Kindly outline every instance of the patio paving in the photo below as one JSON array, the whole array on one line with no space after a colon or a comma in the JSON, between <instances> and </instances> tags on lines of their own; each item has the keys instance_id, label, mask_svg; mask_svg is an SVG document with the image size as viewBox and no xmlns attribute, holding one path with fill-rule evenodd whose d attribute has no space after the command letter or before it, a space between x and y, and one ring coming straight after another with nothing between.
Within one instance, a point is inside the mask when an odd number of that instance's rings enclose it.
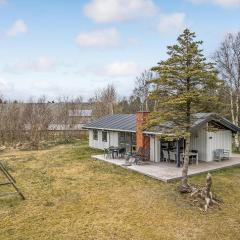
<instances>
[{"instance_id":1,"label":"patio paving","mask_svg":"<svg viewBox=\"0 0 240 240\"><path fill-rule=\"evenodd\" d=\"M174 163L164 163L166 162L156 163L149 162L144 165L137 165L125 166L125 159L113 159L105 158L104 155L93 155L92 157L93 159L103 161L108 163L117 165L130 170L134 171L161 181L167 182L175 180L181 178L182 168L177 168ZM219 162L199 162L199 165L194 164L190 165L188 175L191 176L203 173L208 172L214 171L235 166L240 166L240 155L234 154L233 155L230 160L226 160Z\"/></svg>"}]
</instances>

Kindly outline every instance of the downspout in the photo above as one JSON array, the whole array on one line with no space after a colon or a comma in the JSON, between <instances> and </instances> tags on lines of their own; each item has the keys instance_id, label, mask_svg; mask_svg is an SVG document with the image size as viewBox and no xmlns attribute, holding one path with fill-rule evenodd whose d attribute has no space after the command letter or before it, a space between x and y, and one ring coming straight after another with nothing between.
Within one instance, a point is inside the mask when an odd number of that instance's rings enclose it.
<instances>
[{"instance_id":1,"label":"downspout","mask_svg":"<svg viewBox=\"0 0 240 240\"><path fill-rule=\"evenodd\" d=\"M179 168L181 166L180 157L180 146L179 141L181 140L177 139L176 142L176 153L177 167Z\"/></svg>"},{"instance_id":2,"label":"downspout","mask_svg":"<svg viewBox=\"0 0 240 240\"><path fill-rule=\"evenodd\" d=\"M154 138L154 163L156 161L155 156L155 135Z\"/></svg>"}]
</instances>

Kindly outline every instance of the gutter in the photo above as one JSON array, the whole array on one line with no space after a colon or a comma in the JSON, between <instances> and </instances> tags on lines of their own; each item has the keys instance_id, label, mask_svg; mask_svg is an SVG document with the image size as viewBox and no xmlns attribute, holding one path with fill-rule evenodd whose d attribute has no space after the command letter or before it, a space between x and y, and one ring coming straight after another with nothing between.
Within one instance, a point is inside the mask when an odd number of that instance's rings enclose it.
<instances>
[{"instance_id":1,"label":"gutter","mask_svg":"<svg viewBox=\"0 0 240 240\"><path fill-rule=\"evenodd\" d=\"M136 131L130 130L117 129L103 128L88 127L82 127L82 129L87 129L87 130L91 129L95 130L93 129L100 130L112 131L119 132L125 132L136 133Z\"/></svg>"}]
</instances>

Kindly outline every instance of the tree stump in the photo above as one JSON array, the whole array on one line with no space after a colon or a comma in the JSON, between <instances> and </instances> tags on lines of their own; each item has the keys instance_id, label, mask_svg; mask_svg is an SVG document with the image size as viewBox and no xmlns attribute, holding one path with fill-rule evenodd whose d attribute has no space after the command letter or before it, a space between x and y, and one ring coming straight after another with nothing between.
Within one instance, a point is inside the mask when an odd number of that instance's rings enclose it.
<instances>
[{"instance_id":1,"label":"tree stump","mask_svg":"<svg viewBox=\"0 0 240 240\"><path fill-rule=\"evenodd\" d=\"M215 204L219 206L219 204L217 200L213 198L213 195L211 190L212 184L212 177L210 173L207 174L206 182L205 186L201 188L192 188L191 198L192 197L197 198L204 201L204 210L207 211L210 205L211 205Z\"/></svg>"}]
</instances>

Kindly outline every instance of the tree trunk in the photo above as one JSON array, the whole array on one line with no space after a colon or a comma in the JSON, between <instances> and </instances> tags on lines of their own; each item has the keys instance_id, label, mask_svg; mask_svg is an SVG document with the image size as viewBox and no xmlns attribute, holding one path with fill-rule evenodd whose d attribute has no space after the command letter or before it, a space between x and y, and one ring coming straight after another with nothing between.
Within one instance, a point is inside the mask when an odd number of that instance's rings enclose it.
<instances>
[{"instance_id":1,"label":"tree trunk","mask_svg":"<svg viewBox=\"0 0 240 240\"><path fill-rule=\"evenodd\" d=\"M215 198L214 200L213 195L211 191L212 183L212 177L210 173L207 174L206 182L205 186L201 189L195 188L193 188L193 192L191 193L191 197L198 198L200 200L204 200L204 202L200 201L200 205L205 208L204 209L206 212L211 204L215 204L219 206L217 207L220 207L219 200Z\"/></svg>"},{"instance_id":2,"label":"tree trunk","mask_svg":"<svg viewBox=\"0 0 240 240\"><path fill-rule=\"evenodd\" d=\"M206 180L206 186L202 189L201 196L205 201L205 205L204 206L206 212L210 204L211 203L213 202L213 198L211 190L212 182L212 177L210 173L208 173Z\"/></svg>"},{"instance_id":3,"label":"tree trunk","mask_svg":"<svg viewBox=\"0 0 240 240\"><path fill-rule=\"evenodd\" d=\"M239 151L239 135L237 132L234 137L234 144L237 151Z\"/></svg>"},{"instance_id":4,"label":"tree trunk","mask_svg":"<svg viewBox=\"0 0 240 240\"><path fill-rule=\"evenodd\" d=\"M149 111L148 102L147 98L146 97L145 104L145 110L148 111Z\"/></svg>"},{"instance_id":5,"label":"tree trunk","mask_svg":"<svg viewBox=\"0 0 240 240\"><path fill-rule=\"evenodd\" d=\"M112 102L110 102L109 105L109 114L113 115L114 113L114 105L113 107L114 103Z\"/></svg>"},{"instance_id":6,"label":"tree trunk","mask_svg":"<svg viewBox=\"0 0 240 240\"><path fill-rule=\"evenodd\" d=\"M236 102L236 112L235 119L235 123L238 127L239 123L239 87L237 91ZM239 148L239 136L237 132L235 136L235 140L234 143L235 141L235 146L238 152Z\"/></svg>"},{"instance_id":7,"label":"tree trunk","mask_svg":"<svg viewBox=\"0 0 240 240\"><path fill-rule=\"evenodd\" d=\"M179 188L179 191L182 193L187 193L191 192L191 188L188 183L188 175L189 159L190 143L190 136L186 138L185 148L184 155L184 162L182 171L182 175L181 184Z\"/></svg>"},{"instance_id":8,"label":"tree trunk","mask_svg":"<svg viewBox=\"0 0 240 240\"><path fill-rule=\"evenodd\" d=\"M236 106L235 104L236 108L235 123L238 127L239 117L239 87L237 88L236 99Z\"/></svg>"},{"instance_id":9,"label":"tree trunk","mask_svg":"<svg viewBox=\"0 0 240 240\"><path fill-rule=\"evenodd\" d=\"M233 124L236 124L235 121L234 109L233 96L232 90L230 88L230 102L231 112L231 116Z\"/></svg>"}]
</instances>

